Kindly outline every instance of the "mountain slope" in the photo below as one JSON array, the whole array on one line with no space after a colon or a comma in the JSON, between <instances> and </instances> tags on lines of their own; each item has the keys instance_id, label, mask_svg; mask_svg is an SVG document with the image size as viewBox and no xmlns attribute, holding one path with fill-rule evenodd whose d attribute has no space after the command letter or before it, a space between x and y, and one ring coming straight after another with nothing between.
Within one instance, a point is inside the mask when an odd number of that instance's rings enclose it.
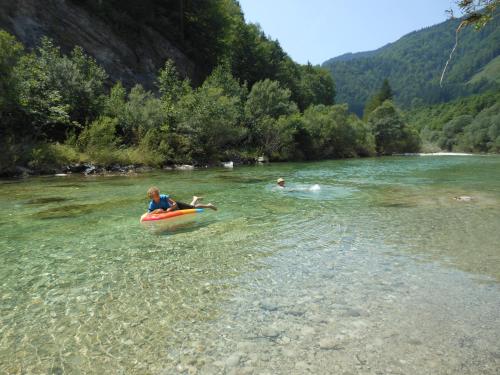
<instances>
[{"instance_id":1,"label":"mountain slope","mask_svg":"<svg viewBox=\"0 0 500 375\"><path fill-rule=\"evenodd\" d=\"M499 55L485 66L476 74L470 79L469 83L477 83L483 80L491 81L496 82L500 84L500 55Z\"/></svg>"},{"instance_id":2,"label":"mountain slope","mask_svg":"<svg viewBox=\"0 0 500 375\"><path fill-rule=\"evenodd\" d=\"M461 32L458 47L452 60L442 88L439 87L439 80L443 67L455 42L455 31L461 20L451 20L408 34L397 41L374 51L343 55L326 61L323 66L332 72L337 85L337 102L347 102L353 112L361 114L366 101L380 86L384 79L388 77L395 94L395 99L398 104L405 107L423 104L430 104L449 101L455 98L499 87L494 79L476 79L467 84L471 79L500 54L500 26L498 13L495 19L479 32L469 28Z\"/></svg>"}]
</instances>

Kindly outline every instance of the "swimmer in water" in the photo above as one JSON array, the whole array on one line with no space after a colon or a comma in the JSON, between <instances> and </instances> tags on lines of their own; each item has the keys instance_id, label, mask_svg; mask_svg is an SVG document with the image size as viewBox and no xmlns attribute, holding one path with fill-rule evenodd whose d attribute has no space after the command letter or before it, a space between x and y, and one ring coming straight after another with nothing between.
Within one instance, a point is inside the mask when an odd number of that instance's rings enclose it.
<instances>
[{"instance_id":1,"label":"swimmer in water","mask_svg":"<svg viewBox=\"0 0 500 375\"><path fill-rule=\"evenodd\" d=\"M287 192L297 192L306 191L317 192L321 190L321 189L320 185L316 184L311 186L312 187L303 187L287 188L285 185L285 180L282 178L278 178L277 181L277 187L281 189L286 189Z\"/></svg>"},{"instance_id":2,"label":"swimmer in water","mask_svg":"<svg viewBox=\"0 0 500 375\"><path fill-rule=\"evenodd\" d=\"M470 196L462 195L464 196L457 196L452 199L463 202L469 202L473 200L474 199Z\"/></svg>"}]
</instances>

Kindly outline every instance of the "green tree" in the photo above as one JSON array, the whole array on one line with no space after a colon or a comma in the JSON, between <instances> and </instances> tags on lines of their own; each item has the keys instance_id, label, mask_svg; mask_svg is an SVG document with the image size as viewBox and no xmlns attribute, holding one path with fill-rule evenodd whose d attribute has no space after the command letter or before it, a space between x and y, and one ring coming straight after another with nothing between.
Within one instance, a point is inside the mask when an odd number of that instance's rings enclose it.
<instances>
[{"instance_id":1,"label":"green tree","mask_svg":"<svg viewBox=\"0 0 500 375\"><path fill-rule=\"evenodd\" d=\"M459 140L459 134L461 134L466 126L470 124L473 120L473 117L469 115L462 115L454 118L447 123L443 126L442 137L438 141L438 145L439 147L448 151L452 151L454 147L458 144Z\"/></svg>"},{"instance_id":2,"label":"green tree","mask_svg":"<svg viewBox=\"0 0 500 375\"><path fill-rule=\"evenodd\" d=\"M86 128L82 132L79 136L78 143L83 150L98 151L109 148L113 148L118 144L119 140L116 135L116 131L117 123L116 119L105 117L100 117L93 122Z\"/></svg>"},{"instance_id":3,"label":"green tree","mask_svg":"<svg viewBox=\"0 0 500 375\"><path fill-rule=\"evenodd\" d=\"M368 118L368 122L372 129L375 139L377 153L381 155L390 155L394 153L411 152L417 152L420 148L420 139L417 132L406 124L398 111L391 101L387 100L370 114Z\"/></svg>"},{"instance_id":4,"label":"green tree","mask_svg":"<svg viewBox=\"0 0 500 375\"><path fill-rule=\"evenodd\" d=\"M177 126L176 131L183 136L184 141L182 142L189 157L195 160L205 162L213 162L219 160L226 151L236 147L245 135L245 130L240 124L241 113L238 109L240 98L233 96L225 96L222 88L214 87L201 87L190 94L183 96L179 103L177 115Z\"/></svg>"},{"instance_id":5,"label":"green tree","mask_svg":"<svg viewBox=\"0 0 500 375\"><path fill-rule=\"evenodd\" d=\"M284 122L279 123L278 119L283 116L288 116L298 112L297 105L290 100L291 91L287 89L282 88L277 81L266 80L258 82L252 87L245 105L245 117L249 132L249 137L250 145L258 151L270 157L280 149L287 141L288 134L285 130Z\"/></svg>"},{"instance_id":6,"label":"green tree","mask_svg":"<svg viewBox=\"0 0 500 375\"><path fill-rule=\"evenodd\" d=\"M43 58L39 60L34 53L22 57L15 69L15 73L18 81L18 94L19 106L28 120L27 124L32 139L37 140L46 139L50 140L54 138L59 139L63 137L68 129L75 129L72 125L69 113L70 109L68 104L64 102L64 100L59 90L54 86L49 73L49 69Z\"/></svg>"},{"instance_id":7,"label":"green tree","mask_svg":"<svg viewBox=\"0 0 500 375\"><path fill-rule=\"evenodd\" d=\"M164 109L162 101L154 96L151 92L145 90L141 85L137 85L132 88L125 99L125 91L120 84L116 84L111 91L110 95L106 101L106 114L117 120L117 129L124 143L130 145L137 145L149 130L162 128L168 124L168 117Z\"/></svg>"},{"instance_id":8,"label":"green tree","mask_svg":"<svg viewBox=\"0 0 500 375\"><path fill-rule=\"evenodd\" d=\"M291 93L289 89L284 88L276 81L267 80L258 82L254 84L249 94L245 107L245 114L250 123L258 121L261 118L268 116L274 119L276 119L284 115L289 115L297 111L297 105L290 100Z\"/></svg>"},{"instance_id":9,"label":"green tree","mask_svg":"<svg viewBox=\"0 0 500 375\"><path fill-rule=\"evenodd\" d=\"M41 43L34 53L23 56L15 69L18 82L19 105L31 120L35 128L36 137L44 136L51 140L64 140L69 130L73 128L79 129L97 116L102 109L104 94L104 83L107 76L103 69L90 57L86 56L81 48L77 47L69 55L62 55L59 48L48 38L42 38Z\"/></svg>"},{"instance_id":10,"label":"green tree","mask_svg":"<svg viewBox=\"0 0 500 375\"><path fill-rule=\"evenodd\" d=\"M473 25L479 29L483 27L492 20L495 14L497 7L500 7L500 0L457 0L456 2L460 9L463 13L465 17L464 21L468 24Z\"/></svg>"},{"instance_id":11,"label":"green tree","mask_svg":"<svg viewBox=\"0 0 500 375\"><path fill-rule=\"evenodd\" d=\"M364 114L364 118L367 119L370 114L387 100L393 100L393 92L388 80L389 79L384 79L383 83L379 90L367 103L365 107Z\"/></svg>"},{"instance_id":12,"label":"green tree","mask_svg":"<svg viewBox=\"0 0 500 375\"><path fill-rule=\"evenodd\" d=\"M498 153L500 150L500 104L497 103L492 106L481 111L474 119L471 123L463 128L463 133L458 135L458 148L465 151L474 152L494 152Z\"/></svg>"},{"instance_id":13,"label":"green tree","mask_svg":"<svg viewBox=\"0 0 500 375\"><path fill-rule=\"evenodd\" d=\"M0 113L0 120L4 125L4 122L9 120L6 118L7 114L14 110L17 104L16 89L17 83L15 73L14 75L15 68L24 52L23 46L17 41L15 37L0 29Z\"/></svg>"},{"instance_id":14,"label":"green tree","mask_svg":"<svg viewBox=\"0 0 500 375\"><path fill-rule=\"evenodd\" d=\"M169 59L165 63L164 67L160 70L158 75L156 84L163 101L173 104L179 101L181 97L191 91L189 80L185 79L181 80L179 76L173 60Z\"/></svg>"},{"instance_id":15,"label":"green tree","mask_svg":"<svg viewBox=\"0 0 500 375\"><path fill-rule=\"evenodd\" d=\"M319 105L309 107L304 113L304 123L312 141L312 148L313 154L311 158L315 159L352 157L358 155L369 155L373 147L372 138L368 134L366 127L356 116L349 113L347 104L330 106Z\"/></svg>"},{"instance_id":16,"label":"green tree","mask_svg":"<svg viewBox=\"0 0 500 375\"><path fill-rule=\"evenodd\" d=\"M240 83L233 75L230 68L229 64L223 63L215 68L210 75L204 82L202 86L206 88L210 87L214 87L222 89L224 94L228 96L237 97L243 102L248 94L248 90L246 84L242 85Z\"/></svg>"},{"instance_id":17,"label":"green tree","mask_svg":"<svg viewBox=\"0 0 500 375\"><path fill-rule=\"evenodd\" d=\"M328 71L318 67L314 67L310 64L300 67L300 76L298 102L299 107L302 111L311 105L316 104L332 105L334 103L335 93L335 88L332 76Z\"/></svg>"},{"instance_id":18,"label":"green tree","mask_svg":"<svg viewBox=\"0 0 500 375\"><path fill-rule=\"evenodd\" d=\"M26 120L19 109L18 96L18 78L15 73L15 69L24 52L23 46L11 35L0 29L0 148L2 151L0 154L0 174L10 170L13 170L18 162L22 161L22 153L21 138L29 134L31 130L29 124L23 124Z\"/></svg>"},{"instance_id":19,"label":"green tree","mask_svg":"<svg viewBox=\"0 0 500 375\"><path fill-rule=\"evenodd\" d=\"M120 141L116 134L117 120L109 117L100 117L94 121L80 133L77 142L80 150L84 152L95 162L109 165L116 161L116 147Z\"/></svg>"}]
</instances>

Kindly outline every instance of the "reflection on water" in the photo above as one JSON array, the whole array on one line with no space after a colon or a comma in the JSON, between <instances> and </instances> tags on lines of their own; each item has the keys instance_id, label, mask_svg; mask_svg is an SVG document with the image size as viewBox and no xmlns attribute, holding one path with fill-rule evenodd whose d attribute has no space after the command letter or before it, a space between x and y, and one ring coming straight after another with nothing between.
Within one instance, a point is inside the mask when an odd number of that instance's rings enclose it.
<instances>
[{"instance_id":1,"label":"reflection on water","mask_svg":"<svg viewBox=\"0 0 500 375\"><path fill-rule=\"evenodd\" d=\"M277 165L188 172L171 172L115 177L94 177L38 178L0 183L0 373L101 373L154 374L201 373L294 374L315 373L498 374L500 363L500 284L500 182L498 157L431 157L427 158L388 158ZM183 201L193 195L202 195L219 206L219 211L205 213L173 225L143 226L138 222L147 205L144 193L151 184ZM274 182L279 175L285 178L290 189L276 190ZM474 200L462 203L452 197L469 194Z\"/></svg>"},{"instance_id":2,"label":"reflection on water","mask_svg":"<svg viewBox=\"0 0 500 375\"><path fill-rule=\"evenodd\" d=\"M199 229L216 223L216 219L212 217L208 214L189 215L185 215L166 220L145 222L141 224L152 233L157 234L171 235L198 231Z\"/></svg>"}]
</instances>

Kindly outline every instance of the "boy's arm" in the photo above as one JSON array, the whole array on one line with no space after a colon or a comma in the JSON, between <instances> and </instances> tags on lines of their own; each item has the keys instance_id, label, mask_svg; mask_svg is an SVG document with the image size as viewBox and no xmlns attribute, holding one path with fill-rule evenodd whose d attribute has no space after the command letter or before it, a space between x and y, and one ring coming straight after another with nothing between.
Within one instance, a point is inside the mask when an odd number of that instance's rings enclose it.
<instances>
[{"instance_id":1,"label":"boy's arm","mask_svg":"<svg viewBox=\"0 0 500 375\"><path fill-rule=\"evenodd\" d=\"M158 214L164 212L164 210L160 208L156 209L154 209L154 206L152 201L151 201L148 208L148 214Z\"/></svg>"},{"instance_id":2,"label":"boy's arm","mask_svg":"<svg viewBox=\"0 0 500 375\"><path fill-rule=\"evenodd\" d=\"M173 200L169 198L168 197L168 201L170 205L170 207L165 211L169 212L174 211L178 209L178 207L177 203Z\"/></svg>"}]
</instances>

